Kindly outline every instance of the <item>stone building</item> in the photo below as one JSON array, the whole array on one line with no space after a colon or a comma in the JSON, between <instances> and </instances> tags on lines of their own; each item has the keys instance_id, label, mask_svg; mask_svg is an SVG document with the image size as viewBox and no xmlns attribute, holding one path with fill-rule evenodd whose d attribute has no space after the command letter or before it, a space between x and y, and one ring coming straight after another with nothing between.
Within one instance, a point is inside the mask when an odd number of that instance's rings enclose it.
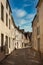
<instances>
[{"instance_id":1,"label":"stone building","mask_svg":"<svg viewBox=\"0 0 43 65\"><path fill-rule=\"evenodd\" d=\"M10 42L9 47L9 53L13 51L15 47L15 25L13 17L11 16L10 28L11 39L10 37L9 39L10 41L9 44Z\"/></svg>"},{"instance_id":2,"label":"stone building","mask_svg":"<svg viewBox=\"0 0 43 65\"><path fill-rule=\"evenodd\" d=\"M15 31L16 29L15 33L15 37L16 35L15 40L15 47L16 49L20 49L21 47L21 50L24 46L24 42L23 44L24 40L23 39L24 33L23 35L23 30L20 30L19 27L16 27Z\"/></svg>"},{"instance_id":3,"label":"stone building","mask_svg":"<svg viewBox=\"0 0 43 65\"><path fill-rule=\"evenodd\" d=\"M12 15L11 14L12 14L12 12L8 0L0 0L0 53L5 53L5 55L7 55L12 52L12 50L14 50L14 48L13 47L14 45L13 45L13 41L15 36L14 34L14 23L12 19ZM11 46L12 46L12 49ZM11 41L12 40L12 42ZM12 45L13 45L13 46Z\"/></svg>"},{"instance_id":4,"label":"stone building","mask_svg":"<svg viewBox=\"0 0 43 65\"><path fill-rule=\"evenodd\" d=\"M32 34L32 38L33 42L32 45L33 43L33 48L37 50L37 51L41 51L39 52L43 53L43 0L39 0L39 2L37 6L36 5L37 9L37 14L35 18L32 23L33 33Z\"/></svg>"},{"instance_id":5,"label":"stone building","mask_svg":"<svg viewBox=\"0 0 43 65\"><path fill-rule=\"evenodd\" d=\"M25 47L31 47L31 43L30 36L31 32L24 32L25 38L25 42L24 40Z\"/></svg>"},{"instance_id":6,"label":"stone building","mask_svg":"<svg viewBox=\"0 0 43 65\"><path fill-rule=\"evenodd\" d=\"M32 46L34 49L38 49L37 38L37 14L34 18L33 22L32 23L32 29L33 27L32 32Z\"/></svg>"},{"instance_id":7,"label":"stone building","mask_svg":"<svg viewBox=\"0 0 43 65\"><path fill-rule=\"evenodd\" d=\"M16 35L15 39L15 43L16 49L22 48L21 44L22 46L22 36L21 32L18 27L16 27L16 31L15 35Z\"/></svg>"},{"instance_id":8,"label":"stone building","mask_svg":"<svg viewBox=\"0 0 43 65\"><path fill-rule=\"evenodd\" d=\"M31 46L30 45L30 42L29 33L24 32L24 30L22 29L20 30L17 26L15 30L16 30L15 37L16 35L15 40L15 48L17 49L21 49L27 47Z\"/></svg>"}]
</instances>

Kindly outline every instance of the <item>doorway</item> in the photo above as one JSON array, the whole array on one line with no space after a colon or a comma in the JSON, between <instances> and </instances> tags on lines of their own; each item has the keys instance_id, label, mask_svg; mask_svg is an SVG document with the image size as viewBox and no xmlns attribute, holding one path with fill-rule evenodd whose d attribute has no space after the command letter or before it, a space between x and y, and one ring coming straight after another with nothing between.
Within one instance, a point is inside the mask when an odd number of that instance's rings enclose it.
<instances>
[{"instance_id":1,"label":"doorway","mask_svg":"<svg viewBox=\"0 0 43 65\"><path fill-rule=\"evenodd\" d=\"M4 34L1 34L1 52L3 52L4 51L3 47L4 41Z\"/></svg>"},{"instance_id":2,"label":"doorway","mask_svg":"<svg viewBox=\"0 0 43 65\"><path fill-rule=\"evenodd\" d=\"M8 36L6 36L5 48L6 55L7 53L8 55L9 50L8 52Z\"/></svg>"},{"instance_id":3,"label":"doorway","mask_svg":"<svg viewBox=\"0 0 43 65\"><path fill-rule=\"evenodd\" d=\"M38 38L38 51L40 51L40 38Z\"/></svg>"}]
</instances>

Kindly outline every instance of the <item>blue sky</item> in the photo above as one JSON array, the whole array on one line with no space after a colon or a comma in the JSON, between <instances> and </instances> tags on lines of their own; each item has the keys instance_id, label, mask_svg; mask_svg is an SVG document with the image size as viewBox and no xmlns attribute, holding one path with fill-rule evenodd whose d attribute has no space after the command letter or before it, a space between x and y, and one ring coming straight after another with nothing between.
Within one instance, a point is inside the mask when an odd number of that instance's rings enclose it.
<instances>
[{"instance_id":1,"label":"blue sky","mask_svg":"<svg viewBox=\"0 0 43 65\"><path fill-rule=\"evenodd\" d=\"M37 11L36 6L38 2L38 0L9 0L12 11L12 14L16 25L20 27L20 29L24 29L27 33L27 31L32 31L32 26L31 28L32 22L32 21Z\"/></svg>"}]
</instances>

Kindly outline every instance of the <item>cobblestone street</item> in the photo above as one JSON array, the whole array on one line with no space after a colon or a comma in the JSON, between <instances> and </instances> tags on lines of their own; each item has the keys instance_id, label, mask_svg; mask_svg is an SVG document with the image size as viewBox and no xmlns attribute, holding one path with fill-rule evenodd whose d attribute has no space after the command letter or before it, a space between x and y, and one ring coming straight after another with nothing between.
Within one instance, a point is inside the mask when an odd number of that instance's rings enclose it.
<instances>
[{"instance_id":1,"label":"cobblestone street","mask_svg":"<svg viewBox=\"0 0 43 65\"><path fill-rule=\"evenodd\" d=\"M14 52L12 52L12 54L8 56L2 61L1 60L0 65L40 65L41 61L40 63L40 58L38 54L38 52L37 54L34 50L27 48L19 50L14 50Z\"/></svg>"}]
</instances>

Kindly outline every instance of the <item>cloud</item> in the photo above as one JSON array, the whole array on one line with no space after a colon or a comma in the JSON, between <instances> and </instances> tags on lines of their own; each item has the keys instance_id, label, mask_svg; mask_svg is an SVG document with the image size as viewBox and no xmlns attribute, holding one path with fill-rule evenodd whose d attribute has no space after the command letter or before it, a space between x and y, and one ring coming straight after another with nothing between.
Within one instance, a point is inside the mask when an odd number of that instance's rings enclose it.
<instances>
[{"instance_id":1,"label":"cloud","mask_svg":"<svg viewBox=\"0 0 43 65\"><path fill-rule=\"evenodd\" d=\"M22 19L20 22L21 25L25 24L26 23L27 23L25 19Z\"/></svg>"},{"instance_id":2,"label":"cloud","mask_svg":"<svg viewBox=\"0 0 43 65\"><path fill-rule=\"evenodd\" d=\"M26 11L22 9L16 9L18 8L14 9L12 11L13 13L14 11L17 17L22 17L26 16L27 12Z\"/></svg>"},{"instance_id":3,"label":"cloud","mask_svg":"<svg viewBox=\"0 0 43 65\"><path fill-rule=\"evenodd\" d=\"M21 27L22 26L27 25L27 26L31 25L31 20L19 19L16 21L18 22L17 25Z\"/></svg>"},{"instance_id":4,"label":"cloud","mask_svg":"<svg viewBox=\"0 0 43 65\"><path fill-rule=\"evenodd\" d=\"M31 32L32 30L33 29L29 26L25 26L25 30L27 33L27 31Z\"/></svg>"},{"instance_id":5,"label":"cloud","mask_svg":"<svg viewBox=\"0 0 43 65\"><path fill-rule=\"evenodd\" d=\"M25 29L26 33L27 31L31 32L32 30L31 25L29 26L25 26L27 25L20 27L20 29Z\"/></svg>"},{"instance_id":6,"label":"cloud","mask_svg":"<svg viewBox=\"0 0 43 65\"><path fill-rule=\"evenodd\" d=\"M31 19L33 19L35 15L35 13L29 14L24 10L22 9L18 9L16 8L12 10L16 17L19 18L24 18L28 20Z\"/></svg>"},{"instance_id":7,"label":"cloud","mask_svg":"<svg viewBox=\"0 0 43 65\"><path fill-rule=\"evenodd\" d=\"M22 9L18 9L16 8L12 10L13 12L13 13L15 20L15 24L16 22L17 26L21 26L19 27L26 30L24 31L32 31L31 24L32 21L35 15L35 13L28 13L24 10ZM14 14L15 14L15 15L14 16Z\"/></svg>"},{"instance_id":8,"label":"cloud","mask_svg":"<svg viewBox=\"0 0 43 65\"><path fill-rule=\"evenodd\" d=\"M29 21L24 19L20 19L18 22L20 26L24 25L29 23Z\"/></svg>"},{"instance_id":9,"label":"cloud","mask_svg":"<svg viewBox=\"0 0 43 65\"><path fill-rule=\"evenodd\" d=\"M23 7L28 7L32 5L33 4L24 4Z\"/></svg>"},{"instance_id":10,"label":"cloud","mask_svg":"<svg viewBox=\"0 0 43 65\"><path fill-rule=\"evenodd\" d=\"M28 14L26 17L26 19L33 19L35 15L35 13L31 13L33 14Z\"/></svg>"}]
</instances>

